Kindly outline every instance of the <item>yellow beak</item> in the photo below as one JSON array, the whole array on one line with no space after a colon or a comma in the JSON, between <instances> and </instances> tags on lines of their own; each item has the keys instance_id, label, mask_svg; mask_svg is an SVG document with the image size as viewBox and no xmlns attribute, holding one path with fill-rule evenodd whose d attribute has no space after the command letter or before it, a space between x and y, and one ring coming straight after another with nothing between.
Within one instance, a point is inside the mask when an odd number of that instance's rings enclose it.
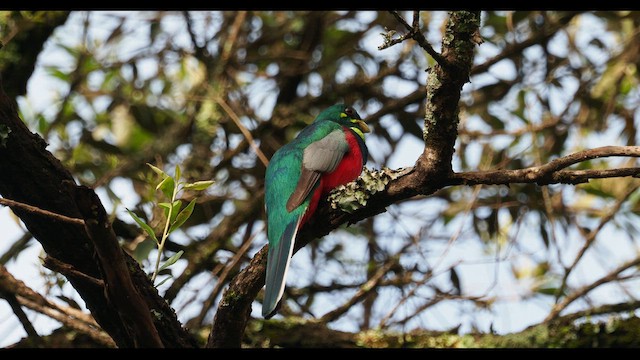
<instances>
[{"instance_id":1,"label":"yellow beak","mask_svg":"<svg viewBox=\"0 0 640 360\"><path fill-rule=\"evenodd\" d=\"M370 132L370 129L366 123L362 120L356 120L356 124L360 130L364 133L366 133Z\"/></svg>"}]
</instances>

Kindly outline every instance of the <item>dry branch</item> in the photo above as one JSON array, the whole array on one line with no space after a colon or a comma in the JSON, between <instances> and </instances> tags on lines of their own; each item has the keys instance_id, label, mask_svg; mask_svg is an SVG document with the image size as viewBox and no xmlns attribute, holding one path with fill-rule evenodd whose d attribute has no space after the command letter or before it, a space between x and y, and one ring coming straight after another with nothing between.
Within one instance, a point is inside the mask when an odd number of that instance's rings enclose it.
<instances>
[{"instance_id":1,"label":"dry branch","mask_svg":"<svg viewBox=\"0 0 640 360\"><path fill-rule=\"evenodd\" d=\"M514 170L499 170L455 173L451 177L449 185L476 185L480 184L491 185L521 183L535 183L539 185L545 185L561 183L568 184L577 184L586 182L590 179L635 176L640 175L640 168L632 168L581 170L562 170L572 165L597 158L612 157L640 157L640 146L605 146L578 152L556 159L544 165Z\"/></svg>"},{"instance_id":2,"label":"dry branch","mask_svg":"<svg viewBox=\"0 0 640 360\"><path fill-rule=\"evenodd\" d=\"M70 328L87 335L97 342L107 347L115 347L114 341L102 330L98 326L94 319L88 314L83 313L81 310L61 306L50 301L38 293L27 286L21 281L13 277L4 266L0 265L0 293L9 294L15 298L20 306L24 306L30 309L46 315L62 323Z\"/></svg>"},{"instance_id":3,"label":"dry branch","mask_svg":"<svg viewBox=\"0 0 640 360\"><path fill-rule=\"evenodd\" d=\"M9 206L15 208L19 208L33 214L39 214L43 216L47 216L54 219L82 226L85 224L82 219L70 217L33 206L9 199L4 198L0 198L0 205Z\"/></svg>"}]
</instances>

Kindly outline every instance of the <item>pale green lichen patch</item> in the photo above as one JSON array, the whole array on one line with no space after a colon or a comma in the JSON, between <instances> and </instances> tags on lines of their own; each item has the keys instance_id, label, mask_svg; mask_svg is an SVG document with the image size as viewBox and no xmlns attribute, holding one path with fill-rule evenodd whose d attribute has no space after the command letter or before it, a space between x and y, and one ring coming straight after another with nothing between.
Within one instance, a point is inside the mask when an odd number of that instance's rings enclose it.
<instances>
[{"instance_id":1,"label":"pale green lichen patch","mask_svg":"<svg viewBox=\"0 0 640 360\"><path fill-rule=\"evenodd\" d=\"M352 212L367 205L367 202L370 196L385 189L387 184L392 180L396 179L408 172L408 169L404 168L394 170L384 167L380 170L371 170L365 167L360 177L354 181L336 188L331 192L328 198L330 204L333 209L340 209L348 213Z\"/></svg>"},{"instance_id":2,"label":"pale green lichen patch","mask_svg":"<svg viewBox=\"0 0 640 360\"><path fill-rule=\"evenodd\" d=\"M356 337L356 344L361 347L372 348L384 348L389 347L389 343L387 342L383 332L376 330L372 329L358 334Z\"/></svg>"}]
</instances>

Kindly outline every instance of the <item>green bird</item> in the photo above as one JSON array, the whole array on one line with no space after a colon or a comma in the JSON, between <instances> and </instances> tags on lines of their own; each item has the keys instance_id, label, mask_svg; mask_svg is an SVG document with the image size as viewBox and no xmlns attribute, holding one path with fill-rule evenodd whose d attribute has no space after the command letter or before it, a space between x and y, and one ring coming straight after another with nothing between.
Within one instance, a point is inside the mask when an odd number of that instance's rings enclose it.
<instances>
[{"instance_id":1,"label":"green bird","mask_svg":"<svg viewBox=\"0 0 640 360\"><path fill-rule=\"evenodd\" d=\"M313 122L301 131L296 138L276 151L270 161L265 173L265 207L267 220L268 252L264 300L262 308L262 316L267 319L273 316L284 292L286 277L298 231L313 215L320 199L336 187L356 179L361 173L368 157L368 150L364 141L364 134L371 130L352 107L342 104L337 104L322 111Z\"/></svg>"}]
</instances>

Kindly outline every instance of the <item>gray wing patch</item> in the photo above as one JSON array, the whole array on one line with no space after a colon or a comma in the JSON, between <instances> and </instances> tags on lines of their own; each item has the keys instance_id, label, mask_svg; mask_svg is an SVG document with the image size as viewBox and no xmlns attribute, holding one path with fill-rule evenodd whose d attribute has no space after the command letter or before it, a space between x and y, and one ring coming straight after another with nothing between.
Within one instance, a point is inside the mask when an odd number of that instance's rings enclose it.
<instances>
[{"instance_id":1,"label":"gray wing patch","mask_svg":"<svg viewBox=\"0 0 640 360\"><path fill-rule=\"evenodd\" d=\"M335 170L345 154L349 149L348 144L345 139L344 134L341 130L335 130L323 138L311 144L304 150L301 174L300 178L293 192L287 201L286 208L290 212L304 202L306 198L315 186L322 173L331 172Z\"/></svg>"},{"instance_id":2,"label":"gray wing patch","mask_svg":"<svg viewBox=\"0 0 640 360\"><path fill-rule=\"evenodd\" d=\"M349 151L348 143L346 142L344 134L342 130L336 130L319 140L311 144L304 150L303 159L303 165L306 169L319 172L330 172L334 171L342 159L344 154Z\"/></svg>"}]
</instances>

